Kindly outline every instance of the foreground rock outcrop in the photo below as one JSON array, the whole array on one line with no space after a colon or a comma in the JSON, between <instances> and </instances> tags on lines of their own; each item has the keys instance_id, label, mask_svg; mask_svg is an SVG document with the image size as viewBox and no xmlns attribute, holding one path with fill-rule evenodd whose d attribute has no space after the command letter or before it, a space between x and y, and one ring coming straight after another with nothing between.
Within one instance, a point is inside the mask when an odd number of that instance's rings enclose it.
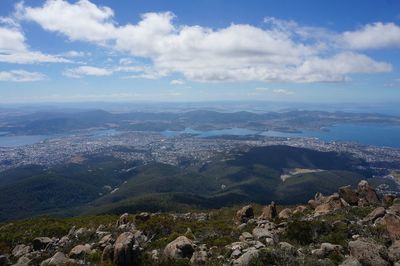
<instances>
[{"instance_id":1,"label":"foreground rock outcrop","mask_svg":"<svg viewBox=\"0 0 400 266\"><path fill-rule=\"evenodd\" d=\"M306 205L290 206L279 206L273 202L266 206L248 205L238 209L229 208L202 213L140 213L135 215L126 213L119 217L112 217L111 221L93 226L68 228L63 235L26 235L13 241L8 249L0 255L0 265L41 265L45 266L70 265L115 265L119 266L138 265L211 265L272 265L400 265L400 201L393 195L378 195L375 189L365 181L361 181L356 189L346 186L339 188L338 192L331 195L316 194ZM0 227L0 237L13 224ZM28 231L26 227L19 230Z\"/></svg>"}]
</instances>

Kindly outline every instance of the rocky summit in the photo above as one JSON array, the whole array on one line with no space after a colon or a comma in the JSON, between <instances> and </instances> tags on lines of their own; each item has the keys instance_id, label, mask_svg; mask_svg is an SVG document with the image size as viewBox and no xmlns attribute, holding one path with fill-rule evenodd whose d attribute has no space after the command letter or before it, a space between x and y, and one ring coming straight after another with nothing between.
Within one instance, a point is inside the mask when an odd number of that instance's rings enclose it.
<instances>
[{"instance_id":1,"label":"rocky summit","mask_svg":"<svg viewBox=\"0 0 400 266\"><path fill-rule=\"evenodd\" d=\"M44 217L4 224L0 228L0 265L52 265L114 265L119 266L142 265L340 265L347 266L368 265L372 266L387 265L400 265L400 200L392 195L378 195L375 189L363 180L356 189L349 186L339 188L338 192L331 195L316 194L306 205L282 206L273 202L265 207L257 204L226 208L204 212L176 213L153 213L123 214L118 218L113 215L68 218L62 219Z\"/></svg>"}]
</instances>

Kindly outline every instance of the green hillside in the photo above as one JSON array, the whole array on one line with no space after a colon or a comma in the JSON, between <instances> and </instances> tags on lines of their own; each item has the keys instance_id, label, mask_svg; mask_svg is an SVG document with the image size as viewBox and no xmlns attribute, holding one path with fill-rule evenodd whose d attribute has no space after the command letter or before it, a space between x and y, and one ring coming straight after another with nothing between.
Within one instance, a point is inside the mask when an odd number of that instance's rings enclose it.
<instances>
[{"instance_id":1,"label":"green hillside","mask_svg":"<svg viewBox=\"0 0 400 266\"><path fill-rule=\"evenodd\" d=\"M108 156L95 156L82 161L46 169L37 166L23 167L3 172L4 176L0 180L0 220L16 219L34 216L45 213L63 215L81 214L116 213L146 211L182 211L195 208L217 208L245 202L267 203L273 200L286 204L305 202L317 192L332 193L340 186L348 184L356 184L361 178L373 174L366 170L359 170L360 166L367 167L366 163L344 154L328 153L305 149L285 146L256 147L246 152L238 154L228 161L220 158L199 167L180 167L155 163L144 165L124 162ZM281 176L287 168L321 169L317 172L295 175L283 182Z\"/></svg>"}]
</instances>

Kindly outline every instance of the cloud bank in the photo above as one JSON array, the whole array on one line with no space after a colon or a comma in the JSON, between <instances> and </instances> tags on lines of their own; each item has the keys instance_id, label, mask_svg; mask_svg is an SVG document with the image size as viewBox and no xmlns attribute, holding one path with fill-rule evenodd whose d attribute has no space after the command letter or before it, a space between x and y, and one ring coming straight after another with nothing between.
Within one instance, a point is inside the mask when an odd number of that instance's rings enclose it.
<instances>
[{"instance_id":1,"label":"cloud bank","mask_svg":"<svg viewBox=\"0 0 400 266\"><path fill-rule=\"evenodd\" d=\"M72 3L61 0L47 0L42 6L31 7L21 3L16 6L16 17L21 21L31 21L40 25L44 30L65 36L69 41L81 41L90 43L125 54L134 58L142 58L150 61L152 65L130 68L135 72L128 77L157 78L178 72L188 80L203 82L217 82L250 81L307 83L316 82L341 82L349 79L352 73L373 73L388 72L393 69L390 63L378 61L360 52L361 50L400 47L400 27L393 23L375 23L366 25L358 30L339 33L331 32L323 28L302 26L292 21L287 21L269 17L265 18L263 26L257 27L246 24L232 24L224 28L215 29L194 25L181 25L175 23L175 16L172 12L150 13L143 14L136 24L119 25L116 21L114 11L109 7L97 5L87 0L82 0ZM15 28L11 31L6 28L0 28L0 51L13 51L6 54L0 53L0 61L21 63L36 62L63 62L67 59L30 51L27 47L22 32ZM129 61L120 62L126 68L110 69L84 66L65 70L64 75L71 77L81 77L86 75L99 76L106 76L116 72L129 72Z\"/></svg>"}]
</instances>

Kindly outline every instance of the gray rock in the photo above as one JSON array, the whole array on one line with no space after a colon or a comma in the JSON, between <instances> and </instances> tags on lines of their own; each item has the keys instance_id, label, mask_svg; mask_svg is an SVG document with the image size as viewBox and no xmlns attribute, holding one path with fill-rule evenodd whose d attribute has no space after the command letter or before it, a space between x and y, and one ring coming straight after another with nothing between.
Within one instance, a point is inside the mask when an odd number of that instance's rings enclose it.
<instances>
[{"instance_id":1,"label":"gray rock","mask_svg":"<svg viewBox=\"0 0 400 266\"><path fill-rule=\"evenodd\" d=\"M31 251L31 247L23 244L21 244L16 246L15 246L13 250L12 251L12 255L17 258L18 258L27 254Z\"/></svg>"},{"instance_id":2,"label":"gray rock","mask_svg":"<svg viewBox=\"0 0 400 266\"><path fill-rule=\"evenodd\" d=\"M247 223L248 220L254 218L254 214L253 207L250 205L246 205L248 206L245 206L239 210L237 211L236 215L235 220L237 224Z\"/></svg>"},{"instance_id":3,"label":"gray rock","mask_svg":"<svg viewBox=\"0 0 400 266\"><path fill-rule=\"evenodd\" d=\"M393 262L395 262L400 261L400 240L397 240L389 247L388 252L389 259Z\"/></svg>"},{"instance_id":4,"label":"gray rock","mask_svg":"<svg viewBox=\"0 0 400 266\"><path fill-rule=\"evenodd\" d=\"M290 208L286 208L282 210L278 215L279 218L282 219L288 219L292 214L292 210Z\"/></svg>"},{"instance_id":5,"label":"gray rock","mask_svg":"<svg viewBox=\"0 0 400 266\"><path fill-rule=\"evenodd\" d=\"M342 266L362 266L360 262L355 258L351 256L349 256L339 265Z\"/></svg>"},{"instance_id":6,"label":"gray rock","mask_svg":"<svg viewBox=\"0 0 400 266\"><path fill-rule=\"evenodd\" d=\"M52 241L50 238L46 237L38 237L33 240L33 249L36 250L42 250L46 248Z\"/></svg>"},{"instance_id":7,"label":"gray rock","mask_svg":"<svg viewBox=\"0 0 400 266\"><path fill-rule=\"evenodd\" d=\"M180 236L171 242L165 247L164 251L164 255L167 257L176 259L183 258L191 258L194 252L194 245L193 241L184 236Z\"/></svg>"},{"instance_id":8,"label":"gray rock","mask_svg":"<svg viewBox=\"0 0 400 266\"><path fill-rule=\"evenodd\" d=\"M29 266L31 263L31 259L26 256L23 256L19 258L16 264L12 265L15 266Z\"/></svg>"},{"instance_id":9,"label":"gray rock","mask_svg":"<svg viewBox=\"0 0 400 266\"><path fill-rule=\"evenodd\" d=\"M111 262L113 261L114 249L112 245L110 244L108 244L103 250L101 259L102 263L101 265L103 265L108 264L105 262Z\"/></svg>"},{"instance_id":10,"label":"gray rock","mask_svg":"<svg viewBox=\"0 0 400 266\"><path fill-rule=\"evenodd\" d=\"M371 241L363 240L360 239L355 241L350 241L348 245L350 251L350 255L357 259L362 265L369 266L382 266L391 265L383 258L387 258L387 249L383 246L375 243Z\"/></svg>"},{"instance_id":11,"label":"gray rock","mask_svg":"<svg viewBox=\"0 0 400 266\"><path fill-rule=\"evenodd\" d=\"M258 250L254 248L251 248L243 254L238 258L232 262L232 265L239 266L248 266L251 261L259 256L259 252Z\"/></svg>"},{"instance_id":12,"label":"gray rock","mask_svg":"<svg viewBox=\"0 0 400 266\"><path fill-rule=\"evenodd\" d=\"M199 250L194 252L190 260L191 263L197 265L205 265L207 261L208 256L206 251L202 250Z\"/></svg>"},{"instance_id":13,"label":"gray rock","mask_svg":"<svg viewBox=\"0 0 400 266\"><path fill-rule=\"evenodd\" d=\"M115 243L114 250L113 259L114 265L121 266L127 266L138 265L138 259L140 251L139 247L135 241L135 235L131 232L123 232L125 233L120 234Z\"/></svg>"},{"instance_id":14,"label":"gray rock","mask_svg":"<svg viewBox=\"0 0 400 266\"><path fill-rule=\"evenodd\" d=\"M58 252L50 258L43 261L40 265L43 266L64 266L74 265L76 264L75 260L67 258L64 253L60 252Z\"/></svg>"},{"instance_id":15,"label":"gray rock","mask_svg":"<svg viewBox=\"0 0 400 266\"><path fill-rule=\"evenodd\" d=\"M268 239L272 239L272 242L275 242L276 236L274 233L267 228L255 227L252 232L254 239L258 240L264 243L267 243L267 238ZM268 240L269 243L271 241L269 240Z\"/></svg>"},{"instance_id":16,"label":"gray rock","mask_svg":"<svg viewBox=\"0 0 400 266\"><path fill-rule=\"evenodd\" d=\"M364 218L364 221L368 222L372 222L376 220L376 219L384 216L386 212L384 207L378 207L375 209Z\"/></svg>"},{"instance_id":17,"label":"gray rock","mask_svg":"<svg viewBox=\"0 0 400 266\"><path fill-rule=\"evenodd\" d=\"M72 258L83 258L88 254L91 252L91 248L89 244L84 244L86 245L78 245L72 248L70 252L69 251L69 256Z\"/></svg>"},{"instance_id":18,"label":"gray rock","mask_svg":"<svg viewBox=\"0 0 400 266\"><path fill-rule=\"evenodd\" d=\"M240 241L244 242L253 240L253 238L252 234L251 234L248 232L243 232L239 238Z\"/></svg>"}]
</instances>

